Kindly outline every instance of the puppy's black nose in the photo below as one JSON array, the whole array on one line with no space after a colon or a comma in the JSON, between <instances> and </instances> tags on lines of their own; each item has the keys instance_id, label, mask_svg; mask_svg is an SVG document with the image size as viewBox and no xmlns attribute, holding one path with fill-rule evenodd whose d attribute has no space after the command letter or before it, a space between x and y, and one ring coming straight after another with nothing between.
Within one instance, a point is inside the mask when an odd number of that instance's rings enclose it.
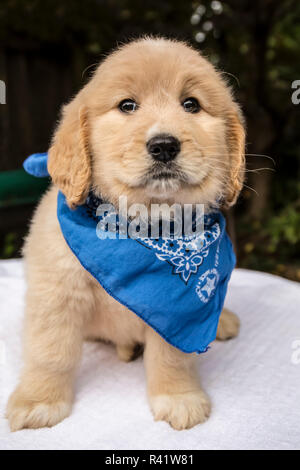
<instances>
[{"instance_id":1,"label":"puppy's black nose","mask_svg":"<svg viewBox=\"0 0 300 470\"><path fill-rule=\"evenodd\" d=\"M166 163L173 160L177 155L180 151L180 143L178 139L171 135L164 134L160 134L150 139L146 144L148 152L154 159L161 162Z\"/></svg>"}]
</instances>

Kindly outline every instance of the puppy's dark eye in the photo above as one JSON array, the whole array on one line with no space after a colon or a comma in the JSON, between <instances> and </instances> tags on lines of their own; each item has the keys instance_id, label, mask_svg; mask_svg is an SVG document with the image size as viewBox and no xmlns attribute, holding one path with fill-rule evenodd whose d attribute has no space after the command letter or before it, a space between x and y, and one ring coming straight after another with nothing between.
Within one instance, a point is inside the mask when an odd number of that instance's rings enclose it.
<instances>
[{"instance_id":1,"label":"puppy's dark eye","mask_svg":"<svg viewBox=\"0 0 300 470\"><path fill-rule=\"evenodd\" d=\"M197 99L193 97L192 97L185 99L182 103L182 105L185 111L191 113L198 113L200 110L200 105Z\"/></svg>"},{"instance_id":2,"label":"puppy's dark eye","mask_svg":"<svg viewBox=\"0 0 300 470\"><path fill-rule=\"evenodd\" d=\"M123 100L119 103L118 108L124 113L132 113L136 111L138 107L137 103L134 100L130 99L126 99L124 100Z\"/></svg>"}]
</instances>

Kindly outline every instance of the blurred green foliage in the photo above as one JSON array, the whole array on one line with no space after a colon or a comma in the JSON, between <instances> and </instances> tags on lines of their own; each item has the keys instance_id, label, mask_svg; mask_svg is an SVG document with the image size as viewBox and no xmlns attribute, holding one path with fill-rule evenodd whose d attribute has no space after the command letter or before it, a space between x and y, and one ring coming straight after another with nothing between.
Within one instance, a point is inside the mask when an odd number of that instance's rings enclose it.
<instances>
[{"instance_id":1,"label":"blurred green foliage","mask_svg":"<svg viewBox=\"0 0 300 470\"><path fill-rule=\"evenodd\" d=\"M241 104L247 123L247 176L245 189L235 212L239 264L244 267L267 270L285 275L294 279L300 278L299 243L299 182L300 152L299 129L300 107L291 103L291 83L300 78L300 0L226 0L222 1L172 0L87 0L83 1L41 0L0 0L0 41L2 53L8 58L14 54L22 55L29 61L32 56L46 59L52 64L59 64L60 72L67 69L71 82L64 93L63 101L67 101L86 81L97 63L118 44L143 34L164 35L186 40L203 52L223 73ZM32 137L32 151L46 150L51 129L41 129L38 137ZM55 123L57 112L51 101L45 108L45 126L49 127L49 121ZM35 110L46 92L35 87L31 101ZM15 152L20 164L29 147L29 143ZM6 155L12 147L12 143L8 142L2 153ZM58 90L54 98L61 103ZM41 78L47 87L47 76ZM40 117L35 127L42 126ZM61 76L61 84L65 83L66 78ZM25 124L20 129L19 141ZM1 60L0 56L0 80L1 76Z\"/></svg>"},{"instance_id":2,"label":"blurred green foliage","mask_svg":"<svg viewBox=\"0 0 300 470\"><path fill-rule=\"evenodd\" d=\"M300 242L300 203L294 206L290 205L286 206L279 214L269 218L267 222L266 233L270 236L270 241L269 250L274 252L279 249L281 242L293 246Z\"/></svg>"},{"instance_id":3,"label":"blurred green foliage","mask_svg":"<svg viewBox=\"0 0 300 470\"><path fill-rule=\"evenodd\" d=\"M11 233L6 234L4 241L3 247L3 251L1 254L1 258L8 259L6 258L10 258L15 255L16 249L17 241L17 234L13 232L9 232Z\"/></svg>"}]
</instances>

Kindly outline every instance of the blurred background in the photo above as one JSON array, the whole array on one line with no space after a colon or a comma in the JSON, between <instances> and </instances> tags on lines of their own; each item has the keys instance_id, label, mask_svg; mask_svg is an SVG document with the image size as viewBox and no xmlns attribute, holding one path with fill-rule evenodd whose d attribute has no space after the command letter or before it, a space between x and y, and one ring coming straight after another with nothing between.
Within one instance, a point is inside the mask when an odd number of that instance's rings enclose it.
<instances>
[{"instance_id":1,"label":"blurred background","mask_svg":"<svg viewBox=\"0 0 300 470\"><path fill-rule=\"evenodd\" d=\"M47 151L61 105L69 100L86 82L97 63L120 43L144 34L164 35L186 40L201 51L219 68L227 72L228 81L241 105L247 121L247 174L246 185L231 217L231 229L236 240L239 267L268 271L295 280L300 280L300 141L299 133L300 105L292 104L292 83L300 78L300 0L226 0L222 1L108 0L0 0L0 77L2 88L2 97L0 107L0 258L18 257L33 209L49 181L28 177L22 169L22 162L30 153ZM6 86L6 99L3 100L4 82Z\"/></svg>"}]
</instances>

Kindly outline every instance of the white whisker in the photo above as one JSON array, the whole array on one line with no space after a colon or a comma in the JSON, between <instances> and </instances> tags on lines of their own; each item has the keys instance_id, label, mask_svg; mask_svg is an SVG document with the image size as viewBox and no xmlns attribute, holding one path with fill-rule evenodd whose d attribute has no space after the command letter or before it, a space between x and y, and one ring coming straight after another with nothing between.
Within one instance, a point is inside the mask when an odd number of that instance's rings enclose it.
<instances>
[{"instance_id":1,"label":"white whisker","mask_svg":"<svg viewBox=\"0 0 300 470\"><path fill-rule=\"evenodd\" d=\"M251 190L252 191L259 197L259 193L253 188L249 186L248 187L245 183L244 186L245 188L246 186L246 188Z\"/></svg>"}]
</instances>

